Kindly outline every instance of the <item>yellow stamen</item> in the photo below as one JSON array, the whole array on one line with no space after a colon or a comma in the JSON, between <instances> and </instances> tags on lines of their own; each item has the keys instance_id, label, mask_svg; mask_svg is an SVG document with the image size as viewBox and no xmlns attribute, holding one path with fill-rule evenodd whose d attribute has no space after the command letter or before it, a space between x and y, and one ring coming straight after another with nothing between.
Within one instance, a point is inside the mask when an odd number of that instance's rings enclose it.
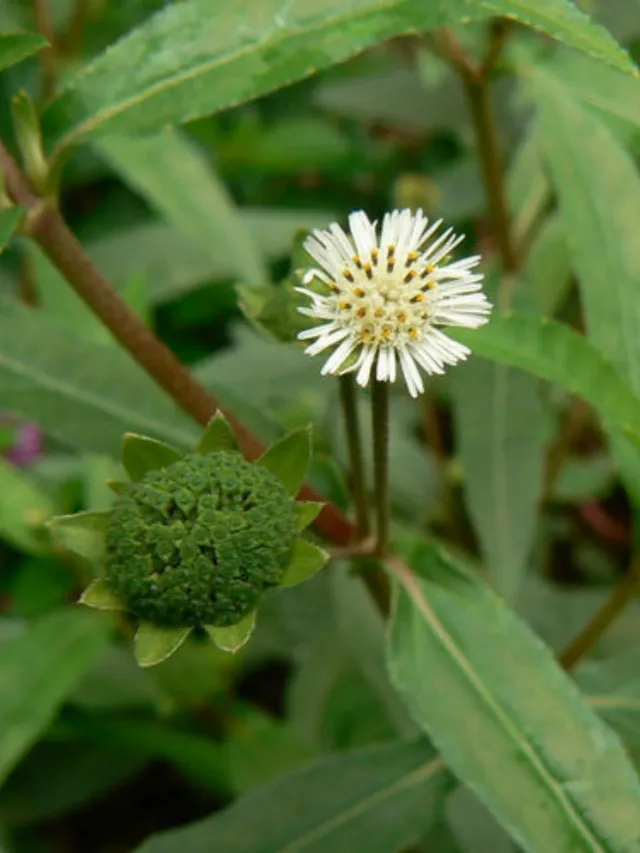
<instances>
[{"instance_id":1,"label":"yellow stamen","mask_svg":"<svg viewBox=\"0 0 640 853\"><path fill-rule=\"evenodd\" d=\"M373 272L371 264L367 263L366 262L363 266L364 271L367 276L367 277L370 281L373 277Z\"/></svg>"},{"instance_id":2,"label":"yellow stamen","mask_svg":"<svg viewBox=\"0 0 640 853\"><path fill-rule=\"evenodd\" d=\"M356 312L356 316L361 319L365 317L367 313L367 309L364 307L360 307Z\"/></svg>"},{"instance_id":3,"label":"yellow stamen","mask_svg":"<svg viewBox=\"0 0 640 853\"><path fill-rule=\"evenodd\" d=\"M417 274L415 270L410 269L406 274L403 279L404 283L409 283Z\"/></svg>"},{"instance_id":4,"label":"yellow stamen","mask_svg":"<svg viewBox=\"0 0 640 853\"><path fill-rule=\"evenodd\" d=\"M352 259L354 263L358 268L362 268L362 263L359 256L357 254L352 257Z\"/></svg>"},{"instance_id":5,"label":"yellow stamen","mask_svg":"<svg viewBox=\"0 0 640 853\"><path fill-rule=\"evenodd\" d=\"M424 295L421 293L417 294L411 298L410 302L413 303L418 303L424 301Z\"/></svg>"},{"instance_id":6,"label":"yellow stamen","mask_svg":"<svg viewBox=\"0 0 640 853\"><path fill-rule=\"evenodd\" d=\"M351 308L351 303L345 300L343 300L339 302L339 308L343 310L347 310Z\"/></svg>"},{"instance_id":7,"label":"yellow stamen","mask_svg":"<svg viewBox=\"0 0 640 853\"><path fill-rule=\"evenodd\" d=\"M351 282L355 281L354 280L353 274L349 268L345 267L342 274L343 274L344 278Z\"/></svg>"},{"instance_id":8,"label":"yellow stamen","mask_svg":"<svg viewBox=\"0 0 640 853\"><path fill-rule=\"evenodd\" d=\"M411 265L413 263L420 257L420 253L414 251L410 251L407 255L406 265L407 267Z\"/></svg>"},{"instance_id":9,"label":"yellow stamen","mask_svg":"<svg viewBox=\"0 0 640 853\"><path fill-rule=\"evenodd\" d=\"M377 264L378 259L379 255L379 251L378 248L373 248L370 253L371 259L373 263L373 264Z\"/></svg>"},{"instance_id":10,"label":"yellow stamen","mask_svg":"<svg viewBox=\"0 0 640 853\"><path fill-rule=\"evenodd\" d=\"M365 296L366 294L364 289L359 287L355 287L353 291L354 296L361 298Z\"/></svg>"}]
</instances>

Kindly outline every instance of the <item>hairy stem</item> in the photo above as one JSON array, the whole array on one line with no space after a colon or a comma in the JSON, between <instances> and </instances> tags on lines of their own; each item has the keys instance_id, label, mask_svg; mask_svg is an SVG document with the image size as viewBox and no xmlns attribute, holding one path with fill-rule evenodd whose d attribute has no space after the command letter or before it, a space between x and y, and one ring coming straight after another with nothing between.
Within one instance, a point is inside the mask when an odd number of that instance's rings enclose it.
<instances>
[{"instance_id":1,"label":"hairy stem","mask_svg":"<svg viewBox=\"0 0 640 853\"><path fill-rule=\"evenodd\" d=\"M354 377L348 374L339 378L340 396L349 456L350 484L356 511L358 538L363 539L369 534L370 530L362 442L357 406L357 392Z\"/></svg>"},{"instance_id":2,"label":"hairy stem","mask_svg":"<svg viewBox=\"0 0 640 853\"><path fill-rule=\"evenodd\" d=\"M35 195L22 172L4 145L0 141L0 169L4 174L7 190L12 199L27 210L25 231L40 247L77 293L153 380L165 390L181 408L204 426L220 406L211 393L191 375L175 356L146 326L110 286L95 266L52 203ZM316 526L331 541L337 544L346 544L354 538L355 527L335 504L326 503L316 522ZM265 446L226 411L225 413L247 458L255 458L263 452ZM323 500L310 486L303 486L299 496L306 500Z\"/></svg>"},{"instance_id":3,"label":"hairy stem","mask_svg":"<svg viewBox=\"0 0 640 853\"><path fill-rule=\"evenodd\" d=\"M389 534L389 383L374 380L372 386L372 424L373 446L374 486L374 500L376 511L376 539L375 554L380 557L387 555Z\"/></svg>"}]
</instances>

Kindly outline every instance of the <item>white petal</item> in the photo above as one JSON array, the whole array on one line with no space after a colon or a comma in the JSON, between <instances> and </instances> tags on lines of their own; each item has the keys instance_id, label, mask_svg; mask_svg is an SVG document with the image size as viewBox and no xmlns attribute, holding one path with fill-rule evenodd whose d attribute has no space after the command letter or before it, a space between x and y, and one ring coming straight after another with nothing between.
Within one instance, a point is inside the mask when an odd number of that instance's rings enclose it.
<instances>
[{"instance_id":1,"label":"white petal","mask_svg":"<svg viewBox=\"0 0 640 853\"><path fill-rule=\"evenodd\" d=\"M368 259L371 254L371 250L377 246L377 240L375 228L364 211L357 211L350 214L349 219L350 230L354 241L358 255L362 258Z\"/></svg>"},{"instance_id":2,"label":"white petal","mask_svg":"<svg viewBox=\"0 0 640 853\"><path fill-rule=\"evenodd\" d=\"M424 386L419 372L412 357L405 347L403 346L399 348L399 354L401 366L410 395L415 398L424 391Z\"/></svg>"},{"instance_id":3,"label":"white petal","mask_svg":"<svg viewBox=\"0 0 640 853\"><path fill-rule=\"evenodd\" d=\"M321 370L321 375L332 374L338 372L342 366L344 362L357 346L360 343L356 337L347 337L334 352L323 366Z\"/></svg>"},{"instance_id":4,"label":"white petal","mask_svg":"<svg viewBox=\"0 0 640 853\"><path fill-rule=\"evenodd\" d=\"M364 387L368 384L373 363L377 350L376 346L369 346L364 348L361 356L361 360L356 378L356 382L363 387Z\"/></svg>"},{"instance_id":5,"label":"white petal","mask_svg":"<svg viewBox=\"0 0 640 853\"><path fill-rule=\"evenodd\" d=\"M305 349L305 353L311 355L315 355L344 339L347 335L351 334L350 330L348 329L341 328L329 334L326 334L310 346Z\"/></svg>"}]
</instances>

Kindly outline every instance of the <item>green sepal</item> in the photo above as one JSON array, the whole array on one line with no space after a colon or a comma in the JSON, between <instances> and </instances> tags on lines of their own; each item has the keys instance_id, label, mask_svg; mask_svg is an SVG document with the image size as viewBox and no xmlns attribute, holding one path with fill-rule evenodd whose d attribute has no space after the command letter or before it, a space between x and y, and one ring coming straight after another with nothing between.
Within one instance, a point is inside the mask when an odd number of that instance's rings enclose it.
<instances>
[{"instance_id":1,"label":"green sepal","mask_svg":"<svg viewBox=\"0 0 640 853\"><path fill-rule=\"evenodd\" d=\"M328 561L330 556L326 551L307 540L299 538L294 541L291 559L284 576L280 583L282 587L294 586L309 579L319 571Z\"/></svg>"},{"instance_id":2,"label":"green sepal","mask_svg":"<svg viewBox=\"0 0 640 853\"><path fill-rule=\"evenodd\" d=\"M70 551L94 563L101 564L105 553L105 535L110 522L110 511L85 511L74 514L53 517L46 525L51 529L54 540Z\"/></svg>"},{"instance_id":3,"label":"green sepal","mask_svg":"<svg viewBox=\"0 0 640 853\"><path fill-rule=\"evenodd\" d=\"M293 431L274 444L257 460L257 464L262 466L278 477L290 495L296 495L306 476L311 456L311 428L307 427Z\"/></svg>"},{"instance_id":4,"label":"green sepal","mask_svg":"<svg viewBox=\"0 0 640 853\"><path fill-rule=\"evenodd\" d=\"M93 581L84 591L77 603L100 610L111 610L122 611L127 609L113 590L109 588L104 579L100 578Z\"/></svg>"},{"instance_id":5,"label":"green sepal","mask_svg":"<svg viewBox=\"0 0 640 853\"><path fill-rule=\"evenodd\" d=\"M307 502L299 502L295 504L296 520L296 528L298 532L302 531L314 521L321 511L325 504L322 502L316 502L311 501Z\"/></svg>"},{"instance_id":6,"label":"green sepal","mask_svg":"<svg viewBox=\"0 0 640 853\"><path fill-rule=\"evenodd\" d=\"M238 651L246 644L254 630L256 619L256 611L253 611L248 614L239 622L234 625L225 627L221 627L210 625L203 626L215 644L222 650L227 652L234 653Z\"/></svg>"},{"instance_id":7,"label":"green sepal","mask_svg":"<svg viewBox=\"0 0 640 853\"><path fill-rule=\"evenodd\" d=\"M169 466L182 458L182 454L178 450L163 442L152 438L131 433L126 433L123 440L122 455L122 462L127 472L133 481L139 480L149 471Z\"/></svg>"},{"instance_id":8,"label":"green sepal","mask_svg":"<svg viewBox=\"0 0 640 853\"><path fill-rule=\"evenodd\" d=\"M148 667L156 665L170 657L184 642L192 630L191 627L172 628L159 626L146 622L141 622L135 636L135 658L140 667Z\"/></svg>"},{"instance_id":9,"label":"green sepal","mask_svg":"<svg viewBox=\"0 0 640 853\"><path fill-rule=\"evenodd\" d=\"M203 454L219 451L237 450L237 444L236 439L230 424L221 411L218 410L210 420L198 443L196 451Z\"/></svg>"},{"instance_id":10,"label":"green sepal","mask_svg":"<svg viewBox=\"0 0 640 853\"><path fill-rule=\"evenodd\" d=\"M118 496L122 495L127 488L130 484L130 482L112 479L107 479L106 482L107 486Z\"/></svg>"}]
</instances>

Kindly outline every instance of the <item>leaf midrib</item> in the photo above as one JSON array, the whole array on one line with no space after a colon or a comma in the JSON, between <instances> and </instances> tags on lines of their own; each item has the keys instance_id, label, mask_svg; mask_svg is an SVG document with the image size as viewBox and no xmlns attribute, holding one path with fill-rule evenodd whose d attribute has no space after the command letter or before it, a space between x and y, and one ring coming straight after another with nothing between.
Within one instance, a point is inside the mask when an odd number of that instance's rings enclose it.
<instances>
[{"instance_id":1,"label":"leaf midrib","mask_svg":"<svg viewBox=\"0 0 640 853\"><path fill-rule=\"evenodd\" d=\"M395 0L384 0L355 14L344 14L339 12L332 17L314 21L297 29L294 33L283 33L280 37L252 43L235 51L201 64L194 69L184 71L147 88L137 96L133 96L96 114L93 118L77 125L56 147L53 158L57 159L63 150L84 135L89 134L94 128L119 115L136 105L152 98L157 94L175 87L202 74L207 74L218 66L235 62L247 54L262 49L267 45L271 47L290 38L304 36L351 21L356 21L404 4L406 0L399 3ZM500 4L476 0L476 4L470 4L467 0L463 0L469 12L461 17L472 15L473 7L486 9L488 14L505 13ZM543 26L530 23L527 19L532 9L514 0L510 1L524 11L523 18L531 28L546 32ZM581 35L578 41L595 55L599 50L592 40ZM536 13L558 29L558 22L544 11ZM229 100L224 108L228 109L245 99ZM371 40L366 39L359 43L359 48L364 49ZM315 72L313 68L295 80L301 79ZM78 92L79 86L69 87L68 92ZM81 84L84 75L80 75L75 82ZM415 27L408 26L406 31L414 31ZM92 73L90 66L86 72L87 76ZM566 29L566 25L562 21L559 26ZM585 24L592 23L585 16ZM404 30L397 29L397 35L401 34ZM556 36L557 40L562 41L562 37Z\"/></svg>"},{"instance_id":2,"label":"leaf midrib","mask_svg":"<svg viewBox=\"0 0 640 853\"><path fill-rule=\"evenodd\" d=\"M308 831L293 842L280 848L278 853L298 853L327 834L377 806L385 800L418 785L439 771L444 769L446 765L443 759L438 756L395 782L363 798L345 810Z\"/></svg>"},{"instance_id":3,"label":"leaf midrib","mask_svg":"<svg viewBox=\"0 0 640 853\"><path fill-rule=\"evenodd\" d=\"M149 428L154 434L158 432L158 421L140 415L139 411L123 409L111 403L104 397L98 398L84 392L80 393L78 388L63 382L11 358L0 352L0 366L17 375L39 384L43 388L59 393L71 400L90 406L100 412L104 412L133 426L134 424ZM163 423L162 432L165 437L169 437L183 445L188 445L194 437L173 427L168 427Z\"/></svg>"},{"instance_id":4,"label":"leaf midrib","mask_svg":"<svg viewBox=\"0 0 640 853\"><path fill-rule=\"evenodd\" d=\"M411 570L400 560L392 559L398 579L424 618L437 641L441 644L465 677L472 689L490 710L496 720L511 740L517 744L522 754L530 759L530 764L552 795L556 798L572 823L597 853L607 853L607 848L603 847L591 828L585 824L572 801L562 789L562 784L557 781L552 772L547 766L543 757L538 755L534 749L493 698L462 652L428 603L421 591Z\"/></svg>"}]
</instances>

